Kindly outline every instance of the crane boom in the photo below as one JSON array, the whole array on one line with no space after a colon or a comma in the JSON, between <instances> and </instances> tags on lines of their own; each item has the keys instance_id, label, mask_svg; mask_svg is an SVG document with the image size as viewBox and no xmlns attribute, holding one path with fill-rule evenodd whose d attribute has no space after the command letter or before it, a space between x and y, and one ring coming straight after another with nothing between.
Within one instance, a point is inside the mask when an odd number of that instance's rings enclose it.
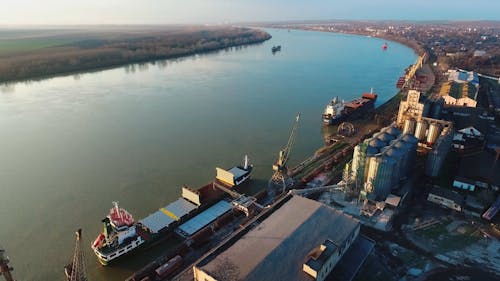
<instances>
[{"instance_id":1,"label":"crane boom","mask_svg":"<svg viewBox=\"0 0 500 281\"><path fill-rule=\"evenodd\" d=\"M300 113L298 113L293 124L287 144L282 150L281 148L279 155L277 163L272 167L276 171L282 171L286 169L286 165L289 159L291 151L292 148L296 138L296 131L297 133L300 117Z\"/></svg>"}]
</instances>

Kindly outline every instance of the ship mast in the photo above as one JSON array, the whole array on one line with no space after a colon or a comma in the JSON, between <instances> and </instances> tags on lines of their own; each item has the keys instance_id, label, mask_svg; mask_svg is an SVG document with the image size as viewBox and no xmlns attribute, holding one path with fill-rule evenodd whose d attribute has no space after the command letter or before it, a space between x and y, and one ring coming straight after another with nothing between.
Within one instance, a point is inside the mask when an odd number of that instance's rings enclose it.
<instances>
[{"instance_id":1,"label":"ship mast","mask_svg":"<svg viewBox=\"0 0 500 281\"><path fill-rule=\"evenodd\" d=\"M247 170L248 168L248 164L249 160L248 162L248 157L249 156L245 155L244 162L244 170Z\"/></svg>"},{"instance_id":2,"label":"ship mast","mask_svg":"<svg viewBox=\"0 0 500 281\"><path fill-rule=\"evenodd\" d=\"M113 203L114 207L115 210L120 219L120 221L123 221L122 212L121 214L118 204L118 202L116 201L111 202Z\"/></svg>"},{"instance_id":3,"label":"ship mast","mask_svg":"<svg viewBox=\"0 0 500 281\"><path fill-rule=\"evenodd\" d=\"M11 271L13 271L13 268L8 265L9 261L8 257L4 256L5 250L1 248L0 249L0 276L2 276L3 275L6 281L15 281L12 276Z\"/></svg>"}]
</instances>

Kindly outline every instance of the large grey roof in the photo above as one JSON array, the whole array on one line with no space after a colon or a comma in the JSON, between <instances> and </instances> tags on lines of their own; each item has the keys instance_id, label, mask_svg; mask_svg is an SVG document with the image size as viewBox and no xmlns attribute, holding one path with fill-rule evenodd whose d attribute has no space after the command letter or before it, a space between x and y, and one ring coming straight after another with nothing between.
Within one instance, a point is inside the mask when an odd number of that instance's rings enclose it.
<instances>
[{"instance_id":1,"label":"large grey roof","mask_svg":"<svg viewBox=\"0 0 500 281\"><path fill-rule=\"evenodd\" d=\"M172 223L178 220L192 211L198 206L190 202L183 198L180 198L175 201L164 207L152 214L138 221L153 232L156 233L163 229L167 227Z\"/></svg>"},{"instance_id":2,"label":"large grey roof","mask_svg":"<svg viewBox=\"0 0 500 281\"><path fill-rule=\"evenodd\" d=\"M199 262L196 266L216 278L231 273L233 280L253 280L257 281L276 280L314 280L302 270L304 262L306 262L309 252L320 245L328 239L338 245L342 245L358 226L358 221L316 201L294 195L290 200L234 243L225 250L214 257Z\"/></svg>"},{"instance_id":3,"label":"large grey roof","mask_svg":"<svg viewBox=\"0 0 500 281\"><path fill-rule=\"evenodd\" d=\"M215 220L222 215L226 213L232 209L232 204L224 200L222 200L217 203L201 213L179 226L176 231L182 235L186 236L190 236L194 234Z\"/></svg>"}]
</instances>

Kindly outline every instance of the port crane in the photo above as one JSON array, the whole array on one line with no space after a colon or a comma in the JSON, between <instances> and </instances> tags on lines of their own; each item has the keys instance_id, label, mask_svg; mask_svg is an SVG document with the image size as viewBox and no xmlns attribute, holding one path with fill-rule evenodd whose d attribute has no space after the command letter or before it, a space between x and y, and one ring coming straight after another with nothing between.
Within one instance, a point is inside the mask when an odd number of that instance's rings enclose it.
<instances>
[{"instance_id":1,"label":"port crane","mask_svg":"<svg viewBox=\"0 0 500 281\"><path fill-rule=\"evenodd\" d=\"M291 151L292 148L295 141L299 123L300 117L300 113L298 113L293 124L289 138L286 146L282 149L279 152L278 160L274 163L273 168L274 173L271 178L269 184L270 189L273 185L283 186L282 194L286 190L287 186L291 185L291 179L288 174L288 168L287 166Z\"/></svg>"},{"instance_id":2,"label":"port crane","mask_svg":"<svg viewBox=\"0 0 500 281\"><path fill-rule=\"evenodd\" d=\"M0 249L0 276L2 276L3 275L6 281L15 281L12 276L11 272L13 271L13 268L8 265L9 261L10 262L9 258L5 256L5 250L1 248Z\"/></svg>"},{"instance_id":3,"label":"port crane","mask_svg":"<svg viewBox=\"0 0 500 281\"><path fill-rule=\"evenodd\" d=\"M75 248L73 257L72 262L68 265L64 267L66 277L66 281L88 281L86 270L85 259L84 252L81 245L82 243L82 230L78 229L75 233L76 235Z\"/></svg>"}]
</instances>

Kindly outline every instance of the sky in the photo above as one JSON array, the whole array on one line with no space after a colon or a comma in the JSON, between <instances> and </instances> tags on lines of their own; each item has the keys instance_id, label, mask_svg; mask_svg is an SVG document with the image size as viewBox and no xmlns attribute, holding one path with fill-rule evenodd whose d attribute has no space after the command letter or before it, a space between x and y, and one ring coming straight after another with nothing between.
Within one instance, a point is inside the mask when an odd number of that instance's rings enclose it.
<instances>
[{"instance_id":1,"label":"sky","mask_svg":"<svg viewBox=\"0 0 500 281\"><path fill-rule=\"evenodd\" d=\"M63 24L180 24L195 23L199 24L228 23L251 21L319 20L331 19L378 20L500 20L500 0L340 0L0 0L0 25L31 25L42 24L46 25Z\"/></svg>"}]
</instances>

